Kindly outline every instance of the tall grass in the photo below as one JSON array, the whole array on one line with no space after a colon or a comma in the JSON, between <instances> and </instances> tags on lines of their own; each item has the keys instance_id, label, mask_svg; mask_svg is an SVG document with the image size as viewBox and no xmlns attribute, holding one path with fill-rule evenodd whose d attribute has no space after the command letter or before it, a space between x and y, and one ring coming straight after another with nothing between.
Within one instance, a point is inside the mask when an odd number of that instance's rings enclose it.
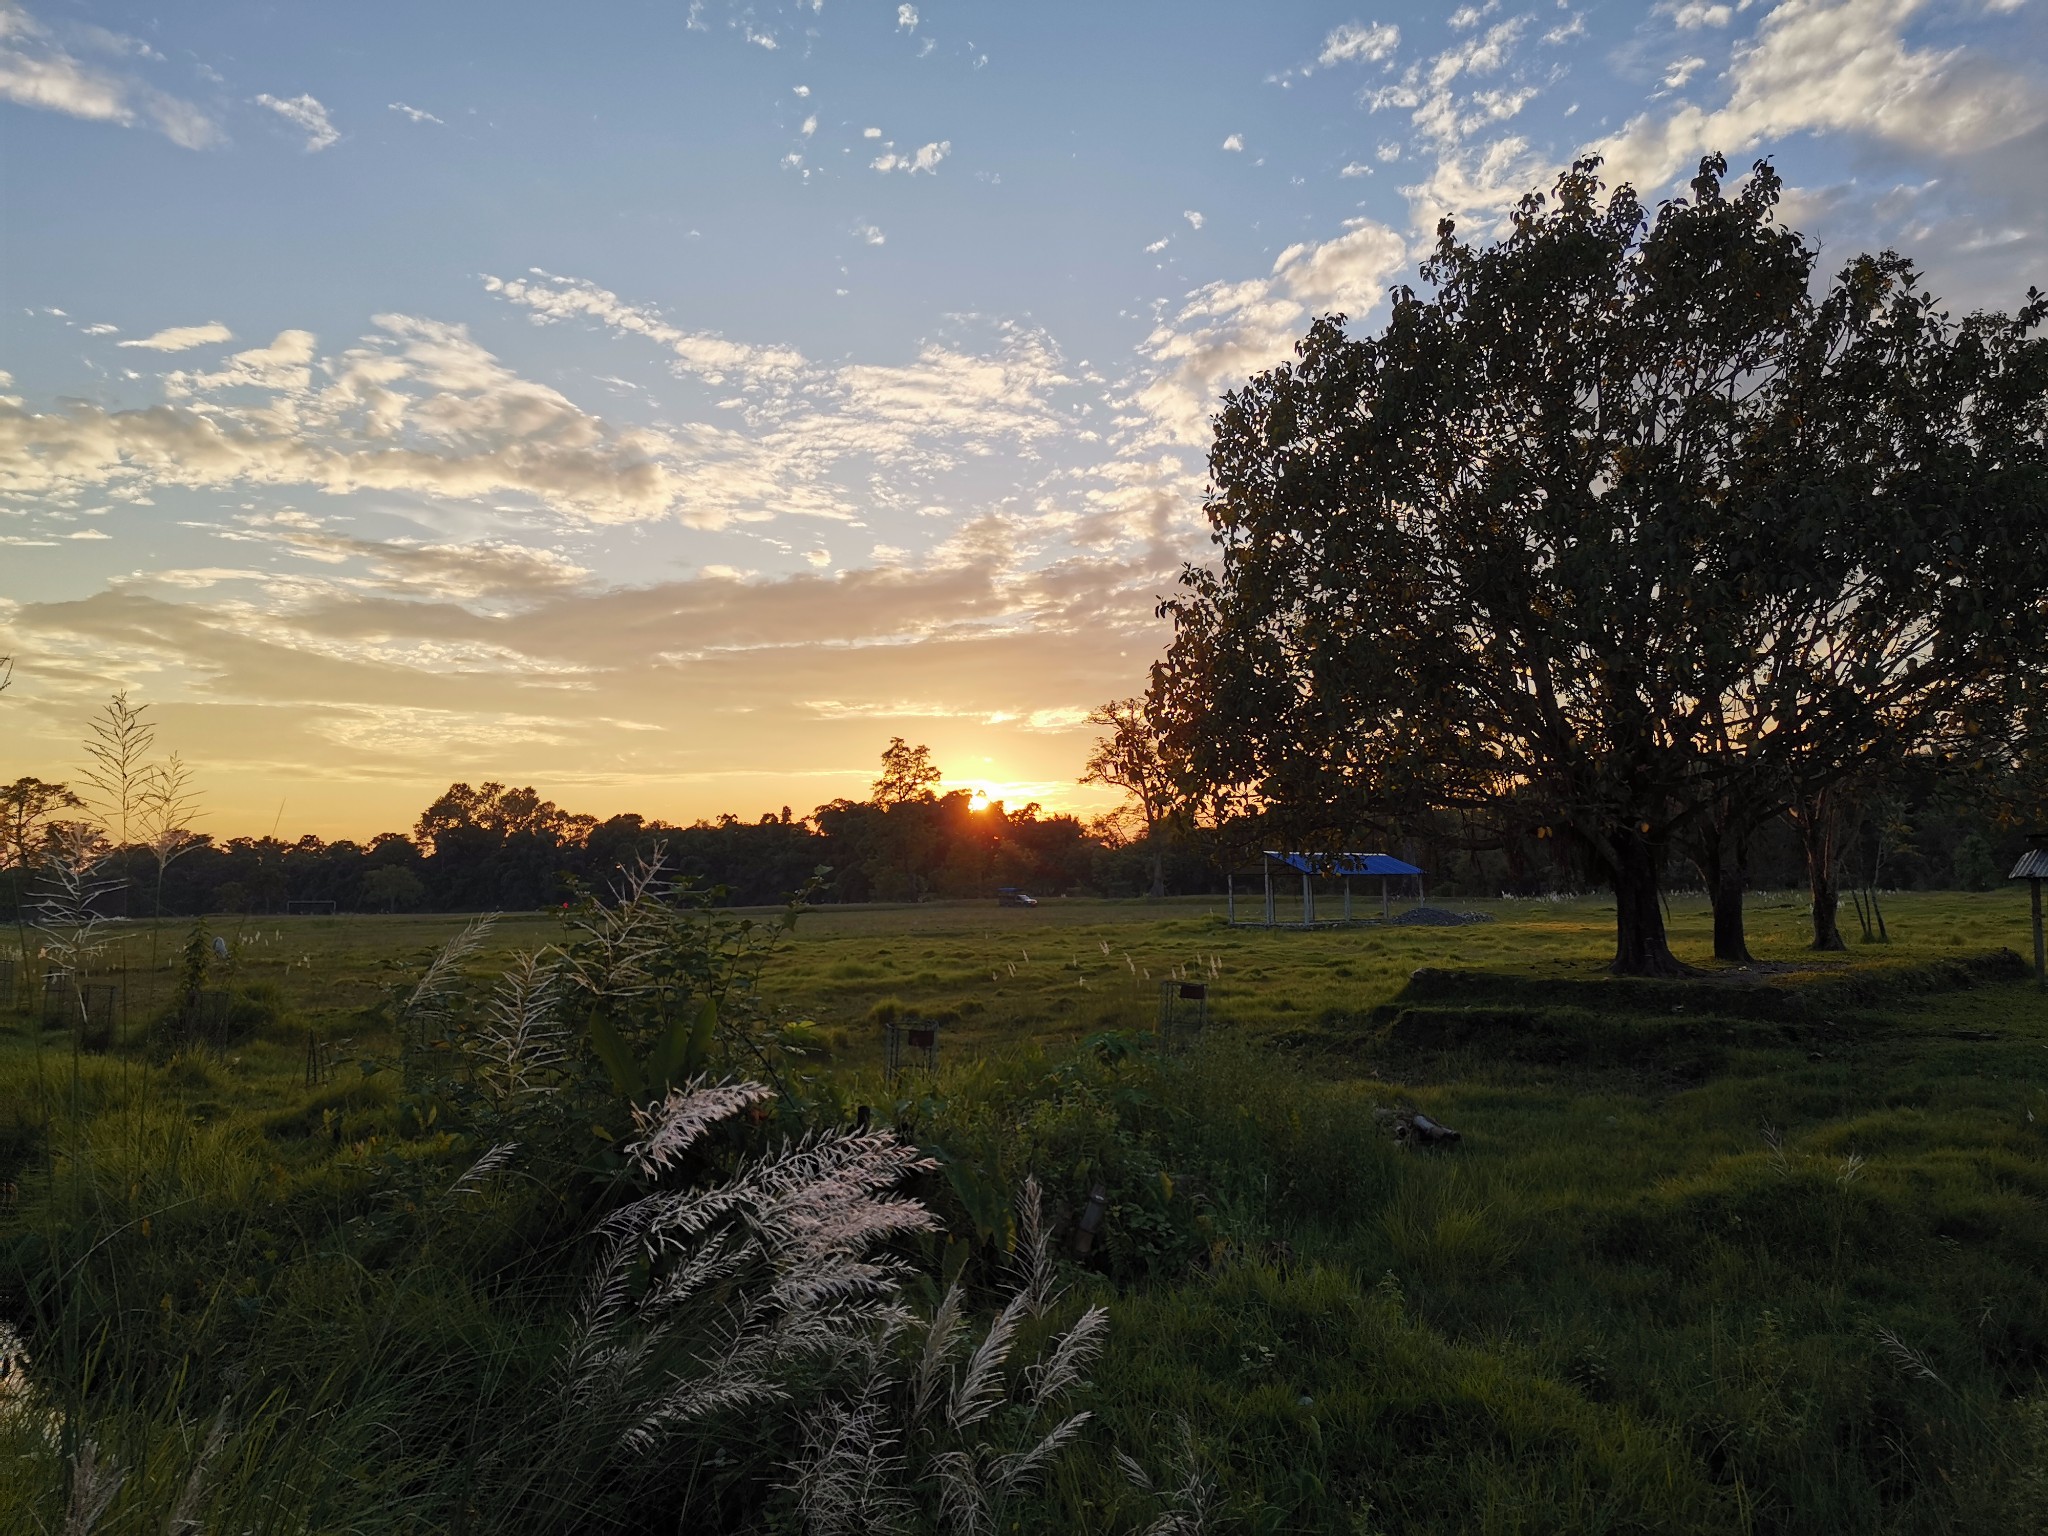
<instances>
[{"instance_id":1,"label":"tall grass","mask_svg":"<svg viewBox=\"0 0 2048 1536\"><path fill-rule=\"evenodd\" d=\"M579 1044L546 966L502 963L537 934L513 923L443 969L445 1012L418 1039L420 1084L475 1060L474 1099L421 1097L395 1069L304 1082L306 1013L260 1023L234 1046L96 1054L22 1020L0 1039L0 1178L20 1187L0 1216L0 1305L28 1336L36 1406L0 1412L0 1529L269 1531L752 1529L1467 1532L2028 1530L2048 1481L2048 1007L2022 984L1867 980L1788 1022L1746 1016L1728 993L1685 993L1683 1015L1578 991L1565 949L1492 994L1445 1002L1380 978L1423 952L1246 945L1170 915L1097 950L1030 937L992 985L988 936L864 935L902 1009L985 1007L944 1026L938 1071L884 1080L876 1055L829 1044L877 1001L863 981L820 1022L801 1055L778 1058L802 1102L692 1100L594 1138L588 1117L540 1115ZM1135 973L1218 958L1221 1019L1185 1051L1149 1039L1143 978L1122 985L1123 1028L1029 1026L1019 1001ZM863 1258L805 1248L883 1184L804 1183L825 1201L777 1206L777 1163L888 1136L931 1230L882 1229ZM846 1262L864 1322L814 1351L767 1311L719 1310ZM1418 1110L1464 1132L1456 1148L1414 1149L1388 1134L1396 1114ZM395 1016L321 1020L388 1057ZM1909 967L1927 910L1887 909ZM1075 1229L1098 1186L1106 1209L1084 1256ZM760 1391L716 1408L704 1380L754 1382ZM694 1231L708 1190L752 1191ZM653 1447L626 1439L676 1392ZM831 945L772 962L777 967L839 964ZM422 966L387 973L405 994Z\"/></svg>"}]
</instances>

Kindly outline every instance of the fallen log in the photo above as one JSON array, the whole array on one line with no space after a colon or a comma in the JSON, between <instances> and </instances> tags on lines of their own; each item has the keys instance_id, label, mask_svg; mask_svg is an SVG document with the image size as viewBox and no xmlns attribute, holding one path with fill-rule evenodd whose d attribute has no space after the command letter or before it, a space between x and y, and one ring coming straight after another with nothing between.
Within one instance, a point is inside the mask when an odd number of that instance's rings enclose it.
<instances>
[{"instance_id":1,"label":"fallen log","mask_svg":"<svg viewBox=\"0 0 2048 1536\"><path fill-rule=\"evenodd\" d=\"M1445 1126L1418 1112L1407 1117L1400 1128L1407 1133L1407 1137L1425 1145L1437 1145L1457 1143L1462 1139L1459 1131Z\"/></svg>"}]
</instances>

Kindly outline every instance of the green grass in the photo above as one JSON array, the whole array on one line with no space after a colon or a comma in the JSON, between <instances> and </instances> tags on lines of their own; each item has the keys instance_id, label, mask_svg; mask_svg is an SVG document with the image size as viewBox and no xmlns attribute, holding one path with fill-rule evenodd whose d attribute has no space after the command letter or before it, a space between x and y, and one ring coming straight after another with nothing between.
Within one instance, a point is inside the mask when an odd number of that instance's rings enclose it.
<instances>
[{"instance_id":1,"label":"green grass","mask_svg":"<svg viewBox=\"0 0 2048 1536\"><path fill-rule=\"evenodd\" d=\"M1141 1529L1167 1502L1130 1486L1111 1455L1123 1448L1165 1489L1198 1473L1213 1488L1213 1531L2038 1531L2048 1460L2048 998L1987 954L2026 948L2025 901L2002 892L1896 898L1892 944L1810 956L1798 900L1769 897L1751 910L1761 977L1633 986L1604 978L1612 913L1600 903L1444 903L1496 913L1490 926L1273 933L1223 928L1212 902L1057 902L1028 912L969 905L815 912L763 981L778 1015L814 1020L812 1063L847 1101L867 1103L952 1160L926 1191L959 1237L932 1265L959 1264L1029 1170L1069 1214L1099 1179L1112 1193L1102 1267L1075 1280L1112 1305L1111 1351L1096 1373L1094 1432L1052 1479L1027 1530ZM458 928L457 920L357 918L252 923L238 953L243 982L276 987L282 1013L217 1052L74 1054L68 1034L0 1025L0 1178L19 1178L20 1201L0 1214L10 1311L63 1320L36 1348L55 1394L136 1472L100 1530L158 1531L222 1399L238 1425L210 1507L220 1529L440 1530L458 1524L460 1445L485 1442L558 1336L559 1297L505 1279L579 1228L538 1193L438 1226L424 1216L472 1151L401 1116L391 1073L303 1084L307 1034L387 1051L365 1010ZM1212 980L1211 1028L1191 1052L1129 1051L1175 967ZM63 1465L18 1444L27 1473L0 1489L0 1527L58 1528ZM938 1079L880 1080L882 1016L942 1019ZM1406 1151L1388 1133L1393 1110L1421 1110L1463 1133L1454 1149ZM1702 902L1673 900L1674 948L1704 965L1710 931ZM556 937L551 918L502 922L495 954ZM765 1451L755 1425L732 1430L735 1462Z\"/></svg>"}]
</instances>

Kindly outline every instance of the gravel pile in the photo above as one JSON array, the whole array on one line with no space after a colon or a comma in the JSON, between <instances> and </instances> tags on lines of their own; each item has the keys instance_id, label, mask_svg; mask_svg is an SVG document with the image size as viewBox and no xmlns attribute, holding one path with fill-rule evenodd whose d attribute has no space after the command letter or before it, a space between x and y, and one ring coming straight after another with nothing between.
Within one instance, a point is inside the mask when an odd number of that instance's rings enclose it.
<instances>
[{"instance_id":1,"label":"gravel pile","mask_svg":"<svg viewBox=\"0 0 2048 1536\"><path fill-rule=\"evenodd\" d=\"M1389 923L1400 925L1431 926L1457 926L1494 922L1493 914L1474 912L1460 912L1425 906L1417 906L1390 918Z\"/></svg>"}]
</instances>

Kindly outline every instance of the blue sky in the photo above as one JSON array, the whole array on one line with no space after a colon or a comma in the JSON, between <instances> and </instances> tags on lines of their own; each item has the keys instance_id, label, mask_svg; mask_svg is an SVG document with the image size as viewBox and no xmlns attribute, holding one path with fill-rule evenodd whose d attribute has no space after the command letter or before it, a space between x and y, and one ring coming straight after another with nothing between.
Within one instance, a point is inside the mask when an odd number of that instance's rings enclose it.
<instances>
[{"instance_id":1,"label":"blue sky","mask_svg":"<svg viewBox=\"0 0 2048 1536\"><path fill-rule=\"evenodd\" d=\"M1802 0L1359 10L1346 6L764 3L141 6L0 0L0 650L18 657L0 740L0 777L66 770L85 714L115 686L147 699L214 791L214 828L365 833L405 822L451 778L528 780L577 809L691 816L857 794L889 735L928 741L953 782L1073 806L1089 705L1139 689L1164 637L1152 609L1183 558L1201 553L1204 425L1219 392L1282 356L1314 312L1339 308L1367 327L1446 213L1477 233L1588 148L1650 196L1682 183L1701 152L1774 156L1792 189L1786 215L1836 256L1888 243L1917 256L1952 301L2008 307L2048 275L2048 25L2041 0Z\"/></svg>"}]
</instances>

